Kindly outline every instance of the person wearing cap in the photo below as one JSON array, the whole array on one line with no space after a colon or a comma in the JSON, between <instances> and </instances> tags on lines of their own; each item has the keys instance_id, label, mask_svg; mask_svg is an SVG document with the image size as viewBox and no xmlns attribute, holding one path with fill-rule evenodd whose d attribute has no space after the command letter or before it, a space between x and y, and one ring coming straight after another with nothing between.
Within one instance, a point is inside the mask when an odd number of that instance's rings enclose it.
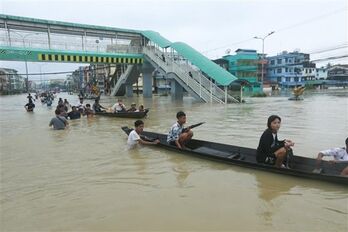
<instances>
[{"instance_id":1,"label":"person wearing cap","mask_svg":"<svg viewBox=\"0 0 348 232\"><path fill-rule=\"evenodd\" d=\"M320 166L321 160L322 160L324 156L333 157L333 159L329 161L334 164L335 163L341 163L343 162L348 164L348 136L345 141L345 145L347 146L343 147L333 148L321 151L318 153L317 158L316 169L313 170L313 172L320 173L321 171ZM341 173L341 175L343 175L348 176L348 165Z\"/></svg>"},{"instance_id":2,"label":"person wearing cap","mask_svg":"<svg viewBox=\"0 0 348 232\"><path fill-rule=\"evenodd\" d=\"M133 112L137 111L136 104L137 103L132 103L131 106L127 111L128 112Z\"/></svg>"}]
</instances>

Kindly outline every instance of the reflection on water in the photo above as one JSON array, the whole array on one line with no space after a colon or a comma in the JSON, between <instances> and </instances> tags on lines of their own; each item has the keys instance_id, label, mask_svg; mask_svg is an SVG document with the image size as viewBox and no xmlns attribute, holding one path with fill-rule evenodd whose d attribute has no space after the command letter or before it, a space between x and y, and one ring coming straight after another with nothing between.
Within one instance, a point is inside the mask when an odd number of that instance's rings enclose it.
<instances>
[{"instance_id":1,"label":"reflection on water","mask_svg":"<svg viewBox=\"0 0 348 232\"><path fill-rule=\"evenodd\" d=\"M1 176L0 201L1 207L0 228L4 231L72 231L76 230L93 231L139 230L160 231L172 230L179 231L205 230L210 231L261 231L282 231L286 230L305 231L314 230L347 231L348 193L346 186L342 186L280 175L208 161L150 146L132 150L126 150L126 137L121 126L133 126L134 119L95 117L71 121L68 130L56 131L49 129L48 122L54 114L54 107L49 108L36 102L35 113L25 113L23 106L26 100L26 95L0 97L0 128ZM249 147L256 147L260 136L265 128L267 117L271 114L278 114L283 118L279 138L292 138L296 144L294 150L296 154L314 158L318 151L329 147L342 146L348 130L348 91L307 91L304 102L287 101L288 95L264 98L249 98L246 104L216 105L196 103L189 98L173 103L166 97L154 96L151 100L140 97L125 98L124 102L128 107L132 101L150 108L149 116L144 119L146 130L167 133L174 121L176 112L183 109L187 114L189 124L205 121L204 125L194 129L194 138ZM112 97L101 97L102 106L111 106L117 99ZM70 103L77 103L77 96L62 94L57 97L67 98Z\"/></svg>"}]
</instances>

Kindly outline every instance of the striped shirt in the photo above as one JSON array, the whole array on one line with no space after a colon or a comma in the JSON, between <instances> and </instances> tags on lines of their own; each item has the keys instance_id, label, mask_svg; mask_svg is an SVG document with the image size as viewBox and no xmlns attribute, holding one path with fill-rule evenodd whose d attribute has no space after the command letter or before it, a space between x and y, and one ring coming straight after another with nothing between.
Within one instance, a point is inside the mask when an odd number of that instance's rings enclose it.
<instances>
[{"instance_id":1,"label":"striped shirt","mask_svg":"<svg viewBox=\"0 0 348 232\"><path fill-rule=\"evenodd\" d=\"M184 129L183 125L180 125L177 121L171 128L168 134L167 138L167 142L169 143L173 141L178 140L179 137L182 132L183 128Z\"/></svg>"}]
</instances>

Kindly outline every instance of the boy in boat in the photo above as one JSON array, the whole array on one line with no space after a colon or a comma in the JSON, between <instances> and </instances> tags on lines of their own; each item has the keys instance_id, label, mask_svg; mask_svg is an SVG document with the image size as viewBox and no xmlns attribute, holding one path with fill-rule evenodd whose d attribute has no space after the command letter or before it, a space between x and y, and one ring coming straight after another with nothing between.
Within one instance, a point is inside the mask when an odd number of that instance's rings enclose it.
<instances>
[{"instance_id":1,"label":"boy in boat","mask_svg":"<svg viewBox=\"0 0 348 232\"><path fill-rule=\"evenodd\" d=\"M317 158L316 169L313 170L313 172L318 173L322 172L321 171L320 166L321 160L322 160L324 156L329 156L333 157L333 160L330 160L331 163L347 163L348 165L348 136L345 141L345 147L333 148L321 151L318 153ZM341 175L348 176L348 166L341 171Z\"/></svg>"},{"instance_id":2,"label":"boy in boat","mask_svg":"<svg viewBox=\"0 0 348 232\"><path fill-rule=\"evenodd\" d=\"M193 136L193 132L190 128L184 129L183 125L186 123L186 115L183 111L179 111L176 116L177 117L177 121L171 128L168 134L167 138L167 142L171 145L176 146L181 149L186 149L185 145L191 140Z\"/></svg>"},{"instance_id":3,"label":"boy in boat","mask_svg":"<svg viewBox=\"0 0 348 232\"><path fill-rule=\"evenodd\" d=\"M141 139L140 135L142 132L144 128L144 123L142 120L138 120L134 122L135 129L131 131L128 137L127 146L128 144L128 149L130 149L135 148L137 144L158 144L160 141L157 139L153 141L146 141L142 139Z\"/></svg>"},{"instance_id":4,"label":"boy in boat","mask_svg":"<svg viewBox=\"0 0 348 232\"><path fill-rule=\"evenodd\" d=\"M272 115L268 118L267 125L267 129L265 130L260 138L256 157L258 163L262 163L272 165L274 165L279 168L284 167L283 162L287 156L287 152L291 150L291 147L295 145L291 140L287 140L279 141L277 137L277 133L280 127L281 122L281 118L276 115Z\"/></svg>"}]
</instances>

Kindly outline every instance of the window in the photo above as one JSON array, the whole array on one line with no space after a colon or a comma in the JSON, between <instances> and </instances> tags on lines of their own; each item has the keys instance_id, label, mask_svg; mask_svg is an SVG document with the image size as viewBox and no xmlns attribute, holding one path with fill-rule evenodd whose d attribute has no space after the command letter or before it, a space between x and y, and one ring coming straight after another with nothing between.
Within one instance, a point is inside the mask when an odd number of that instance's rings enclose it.
<instances>
[{"instance_id":1,"label":"window","mask_svg":"<svg viewBox=\"0 0 348 232\"><path fill-rule=\"evenodd\" d=\"M288 72L288 68L285 68L285 72Z\"/></svg>"},{"instance_id":2,"label":"window","mask_svg":"<svg viewBox=\"0 0 348 232\"><path fill-rule=\"evenodd\" d=\"M271 60L270 64L271 62L271 65L273 65L275 64L275 60Z\"/></svg>"},{"instance_id":3,"label":"window","mask_svg":"<svg viewBox=\"0 0 348 232\"><path fill-rule=\"evenodd\" d=\"M281 64L282 63L282 59L277 59L277 64Z\"/></svg>"},{"instance_id":4,"label":"window","mask_svg":"<svg viewBox=\"0 0 348 232\"><path fill-rule=\"evenodd\" d=\"M281 67L280 69L279 67L277 70L277 73L281 73L282 71Z\"/></svg>"}]
</instances>

